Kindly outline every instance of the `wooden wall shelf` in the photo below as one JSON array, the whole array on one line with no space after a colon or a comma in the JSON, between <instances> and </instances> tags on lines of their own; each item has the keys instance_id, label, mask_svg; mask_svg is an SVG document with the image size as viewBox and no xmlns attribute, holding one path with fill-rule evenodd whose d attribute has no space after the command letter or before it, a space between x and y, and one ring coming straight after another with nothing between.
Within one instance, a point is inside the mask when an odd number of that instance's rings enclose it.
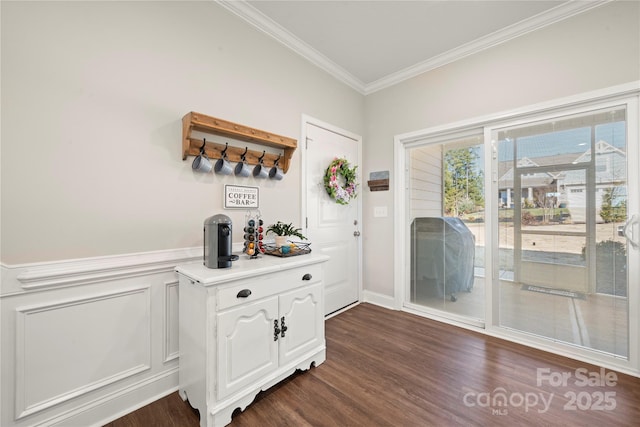
<instances>
[{"instance_id":1,"label":"wooden wall shelf","mask_svg":"<svg viewBox=\"0 0 640 427\"><path fill-rule=\"evenodd\" d=\"M186 160L188 155L198 156L204 140L191 137L193 130L227 137L236 140L259 144L283 150L281 154L265 153L263 160L263 164L268 167L273 166L276 160L285 173L288 171L291 159L297 147L297 140L295 139L252 128L217 118L194 112L189 112L183 118L182 159ZM206 142L205 152L210 159L219 159L227 144ZM240 160L247 147L235 145L229 145L226 153L229 161L233 163ZM248 164L257 165L259 157L263 155L263 151L247 150L245 157Z\"/></svg>"},{"instance_id":2,"label":"wooden wall shelf","mask_svg":"<svg viewBox=\"0 0 640 427\"><path fill-rule=\"evenodd\" d=\"M370 189L370 191L388 191L389 189L389 179L379 179L377 180L371 180L367 181L367 183Z\"/></svg>"}]
</instances>

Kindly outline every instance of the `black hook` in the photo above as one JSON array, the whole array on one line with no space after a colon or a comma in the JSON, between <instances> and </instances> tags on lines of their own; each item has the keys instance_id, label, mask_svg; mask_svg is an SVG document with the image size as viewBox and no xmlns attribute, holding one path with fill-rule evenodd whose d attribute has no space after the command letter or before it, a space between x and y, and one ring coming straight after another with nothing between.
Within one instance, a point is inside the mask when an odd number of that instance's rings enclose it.
<instances>
[{"instance_id":1,"label":"black hook","mask_svg":"<svg viewBox=\"0 0 640 427\"><path fill-rule=\"evenodd\" d=\"M263 151L262 157L261 155L258 159L258 160L261 165L263 161L263 159L265 156L266 151Z\"/></svg>"},{"instance_id":2,"label":"black hook","mask_svg":"<svg viewBox=\"0 0 640 427\"><path fill-rule=\"evenodd\" d=\"M200 147L200 152L201 154L204 153L205 148L206 144L206 138L203 138L203 144L201 148Z\"/></svg>"},{"instance_id":3,"label":"black hook","mask_svg":"<svg viewBox=\"0 0 640 427\"><path fill-rule=\"evenodd\" d=\"M228 143L226 143L225 149L221 151L221 157L224 158L226 157L226 152L228 148Z\"/></svg>"},{"instance_id":4,"label":"black hook","mask_svg":"<svg viewBox=\"0 0 640 427\"><path fill-rule=\"evenodd\" d=\"M248 147L245 147L245 151L241 154L241 158L243 162L244 161L246 160L246 157L245 157L248 151Z\"/></svg>"},{"instance_id":5,"label":"black hook","mask_svg":"<svg viewBox=\"0 0 640 427\"><path fill-rule=\"evenodd\" d=\"M274 162L274 166L278 166L278 163L282 155L283 154L279 154L277 158Z\"/></svg>"}]
</instances>

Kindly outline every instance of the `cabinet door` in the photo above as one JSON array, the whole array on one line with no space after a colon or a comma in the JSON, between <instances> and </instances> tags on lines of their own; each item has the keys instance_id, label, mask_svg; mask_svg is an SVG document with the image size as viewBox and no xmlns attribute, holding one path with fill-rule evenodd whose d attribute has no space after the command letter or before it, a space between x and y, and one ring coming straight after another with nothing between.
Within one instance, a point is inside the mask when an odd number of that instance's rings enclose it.
<instances>
[{"instance_id":1,"label":"cabinet door","mask_svg":"<svg viewBox=\"0 0 640 427\"><path fill-rule=\"evenodd\" d=\"M280 296L280 320L284 319L286 330L279 340L280 352L280 366L284 365L304 354L324 345L324 317L322 283L317 284L298 289L284 294Z\"/></svg>"},{"instance_id":2,"label":"cabinet door","mask_svg":"<svg viewBox=\"0 0 640 427\"><path fill-rule=\"evenodd\" d=\"M218 370L217 374L218 382L218 399L226 397L259 380L278 367L278 343L274 338L274 321L279 323L278 312L278 297L274 297L262 300L222 312L217 315L218 327Z\"/></svg>"}]
</instances>

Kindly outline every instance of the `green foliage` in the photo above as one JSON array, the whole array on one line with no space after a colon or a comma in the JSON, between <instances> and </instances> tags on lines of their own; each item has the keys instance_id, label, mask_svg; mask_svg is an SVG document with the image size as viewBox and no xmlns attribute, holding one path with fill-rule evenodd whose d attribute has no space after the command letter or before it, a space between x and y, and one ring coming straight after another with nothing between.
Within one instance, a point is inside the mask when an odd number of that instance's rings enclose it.
<instances>
[{"instance_id":1,"label":"green foliage","mask_svg":"<svg viewBox=\"0 0 640 427\"><path fill-rule=\"evenodd\" d=\"M595 246L597 255L599 256L606 255L610 255L618 258L622 258L626 259L626 248L624 244L620 242L609 239L598 242ZM586 259L586 246L582 246L582 255L583 259Z\"/></svg>"},{"instance_id":2,"label":"green foliage","mask_svg":"<svg viewBox=\"0 0 640 427\"><path fill-rule=\"evenodd\" d=\"M605 189L602 199L601 208L599 214L605 223L620 222L625 221L627 215L626 208L626 199L614 205L614 203L616 196L616 191L617 187L610 187Z\"/></svg>"},{"instance_id":3,"label":"green foliage","mask_svg":"<svg viewBox=\"0 0 640 427\"><path fill-rule=\"evenodd\" d=\"M324 183L327 194L339 204L347 205L351 199L357 196L356 172L357 166L351 168L347 159L343 158L335 158L327 168L324 177Z\"/></svg>"},{"instance_id":4,"label":"green foliage","mask_svg":"<svg viewBox=\"0 0 640 427\"><path fill-rule=\"evenodd\" d=\"M267 233L271 233L275 234L279 236L294 236L304 240L306 240L306 237L300 233L301 228L294 228L291 223L287 224L280 221L275 224L270 225L267 229Z\"/></svg>"},{"instance_id":5,"label":"green foliage","mask_svg":"<svg viewBox=\"0 0 640 427\"><path fill-rule=\"evenodd\" d=\"M444 193L445 213L450 215L457 216L473 212L478 207L484 206L483 183L483 172L478 170L476 163L479 157L473 148L461 148L447 151L444 157Z\"/></svg>"}]
</instances>

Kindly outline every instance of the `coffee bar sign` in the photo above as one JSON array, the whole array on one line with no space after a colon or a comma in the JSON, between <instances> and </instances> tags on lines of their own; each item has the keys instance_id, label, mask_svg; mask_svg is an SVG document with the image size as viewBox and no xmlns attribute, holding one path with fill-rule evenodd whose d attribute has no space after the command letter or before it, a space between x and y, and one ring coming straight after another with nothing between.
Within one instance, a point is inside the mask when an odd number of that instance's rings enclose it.
<instances>
[{"instance_id":1,"label":"coffee bar sign","mask_svg":"<svg viewBox=\"0 0 640 427\"><path fill-rule=\"evenodd\" d=\"M244 209L259 208L259 187L229 185L225 185L225 194L224 207L227 208L245 208Z\"/></svg>"}]
</instances>

